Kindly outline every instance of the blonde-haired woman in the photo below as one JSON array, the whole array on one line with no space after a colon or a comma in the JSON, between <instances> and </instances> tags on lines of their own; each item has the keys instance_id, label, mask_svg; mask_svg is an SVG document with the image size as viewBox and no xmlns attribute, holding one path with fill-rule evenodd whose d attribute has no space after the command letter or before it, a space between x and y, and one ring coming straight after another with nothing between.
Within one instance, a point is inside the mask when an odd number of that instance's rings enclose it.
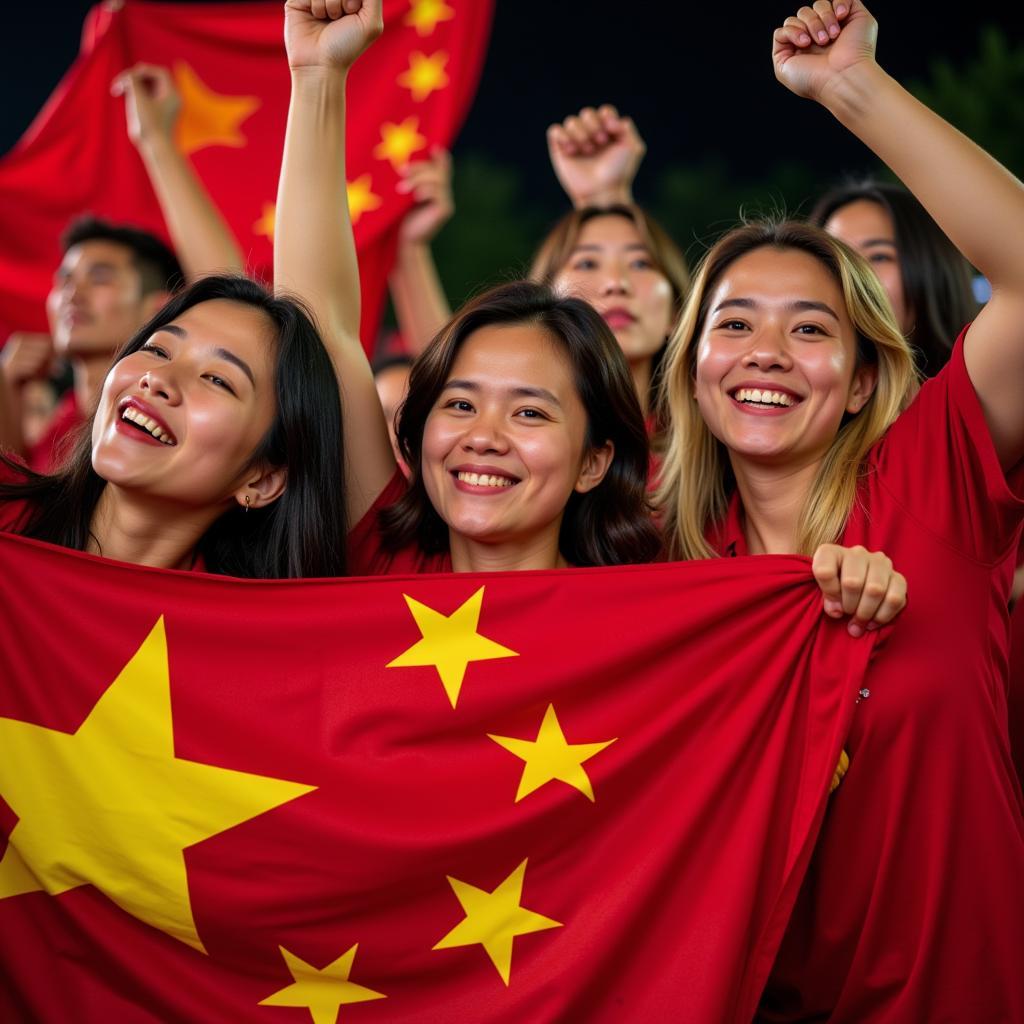
<instances>
[{"instance_id":1,"label":"blonde-haired woman","mask_svg":"<svg viewBox=\"0 0 1024 1024\"><path fill-rule=\"evenodd\" d=\"M860 2L818 2L775 31L773 57L777 78L796 94L818 100L894 170L969 260L993 282L993 298L955 345L948 367L918 390L911 355L871 266L841 243L809 225L747 225L725 236L707 255L669 352L664 383L672 423L660 494L670 554L682 558L813 551L819 543L859 544L888 552L906 575L913 600L877 656L847 743L851 766L830 807L763 1000L762 1019L774 1021L1024 1021L1024 816L1008 748L1006 718L1006 605L1024 490L1024 186L887 76L874 60L876 23Z\"/></svg>"}]
</instances>

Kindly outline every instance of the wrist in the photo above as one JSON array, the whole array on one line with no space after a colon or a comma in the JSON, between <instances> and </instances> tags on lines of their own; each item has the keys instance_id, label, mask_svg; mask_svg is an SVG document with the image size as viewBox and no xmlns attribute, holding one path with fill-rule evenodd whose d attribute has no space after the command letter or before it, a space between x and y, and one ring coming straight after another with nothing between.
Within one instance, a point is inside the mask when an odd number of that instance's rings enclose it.
<instances>
[{"instance_id":1,"label":"wrist","mask_svg":"<svg viewBox=\"0 0 1024 1024\"><path fill-rule=\"evenodd\" d=\"M172 131L168 132L158 132L144 134L133 140L137 149L143 157L160 160L178 152Z\"/></svg>"},{"instance_id":2,"label":"wrist","mask_svg":"<svg viewBox=\"0 0 1024 1024\"><path fill-rule=\"evenodd\" d=\"M859 62L851 66L835 77L823 89L818 101L843 124L848 126L860 119L871 116L872 111L878 107L887 88L896 83L873 59Z\"/></svg>"},{"instance_id":3,"label":"wrist","mask_svg":"<svg viewBox=\"0 0 1024 1024\"><path fill-rule=\"evenodd\" d=\"M343 89L347 79L349 67L326 66L320 65L304 65L290 68L290 72L293 92L298 89L313 90L326 90Z\"/></svg>"},{"instance_id":4,"label":"wrist","mask_svg":"<svg viewBox=\"0 0 1024 1024\"><path fill-rule=\"evenodd\" d=\"M617 205L632 206L634 202L631 188L627 185L621 185L613 187L604 188L586 192L579 192L569 195L575 209L582 209L588 207L605 207Z\"/></svg>"}]
</instances>

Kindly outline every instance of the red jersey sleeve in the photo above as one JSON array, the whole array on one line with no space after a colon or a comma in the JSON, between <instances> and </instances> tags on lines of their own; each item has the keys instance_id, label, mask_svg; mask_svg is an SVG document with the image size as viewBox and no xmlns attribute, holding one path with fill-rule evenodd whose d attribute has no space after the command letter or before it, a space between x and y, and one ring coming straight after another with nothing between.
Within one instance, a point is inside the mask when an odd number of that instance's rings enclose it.
<instances>
[{"instance_id":1,"label":"red jersey sleeve","mask_svg":"<svg viewBox=\"0 0 1024 1024\"><path fill-rule=\"evenodd\" d=\"M451 571L449 555L425 555L415 544L394 552L383 545L379 521L381 512L404 496L407 486L406 481L400 470L396 470L395 474L360 521L350 531L348 537L348 552L349 574L353 576L402 575Z\"/></svg>"},{"instance_id":2,"label":"red jersey sleeve","mask_svg":"<svg viewBox=\"0 0 1024 1024\"><path fill-rule=\"evenodd\" d=\"M883 487L904 513L949 547L979 562L995 564L1007 557L1017 544L1017 531L1024 516L1024 462L1003 473L979 399L967 372L963 350L964 330L957 340L949 362L936 377L924 383L914 402L899 418L869 456L869 472L877 474L876 483Z\"/></svg>"}]
</instances>

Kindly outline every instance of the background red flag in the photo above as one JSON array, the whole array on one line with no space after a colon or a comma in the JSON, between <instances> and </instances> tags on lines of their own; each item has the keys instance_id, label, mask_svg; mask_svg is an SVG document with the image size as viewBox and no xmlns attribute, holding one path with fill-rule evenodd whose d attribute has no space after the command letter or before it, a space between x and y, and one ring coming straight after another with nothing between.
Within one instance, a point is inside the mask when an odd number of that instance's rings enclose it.
<instances>
[{"instance_id":1,"label":"background red flag","mask_svg":"<svg viewBox=\"0 0 1024 1024\"><path fill-rule=\"evenodd\" d=\"M60 256L58 238L70 219L86 211L145 227L168 237L142 162L125 132L124 100L109 95L116 74L140 61L170 66L184 101L177 137L241 243L252 273L270 278L273 214L290 85L284 45L281 3L185 4L127 1L121 9L98 4L85 24L80 55L19 144L0 163L0 340L13 329L46 330L44 300ZM492 7L490 0L384 0L385 33L351 71L348 93L348 185L363 284L363 339L369 351L377 332L400 219L412 200L395 192L397 165L427 156L431 145L450 146L472 99L485 51Z\"/></svg>"},{"instance_id":2,"label":"background red flag","mask_svg":"<svg viewBox=\"0 0 1024 1024\"><path fill-rule=\"evenodd\" d=\"M324 581L257 582L136 568L0 534L0 824L9 837L0 865L0 1020L300 1022L357 1021L750 1021L809 855L871 648L825 617L806 560L781 556L630 568Z\"/></svg>"}]
</instances>

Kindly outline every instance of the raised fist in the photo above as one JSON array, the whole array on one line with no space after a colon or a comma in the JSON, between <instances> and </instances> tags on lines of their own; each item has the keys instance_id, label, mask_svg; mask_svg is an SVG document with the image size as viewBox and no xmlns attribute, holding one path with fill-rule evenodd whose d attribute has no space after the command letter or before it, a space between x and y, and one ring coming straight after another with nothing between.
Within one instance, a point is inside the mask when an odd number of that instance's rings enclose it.
<instances>
[{"instance_id":1,"label":"raised fist","mask_svg":"<svg viewBox=\"0 0 1024 1024\"><path fill-rule=\"evenodd\" d=\"M294 70L319 68L347 71L359 56L383 31L382 0L285 0L285 39L290 67Z\"/></svg>"},{"instance_id":2,"label":"raised fist","mask_svg":"<svg viewBox=\"0 0 1024 1024\"><path fill-rule=\"evenodd\" d=\"M127 127L129 137L136 146L160 138L170 140L173 136L174 127L181 107L181 99L169 70L165 67L145 64L138 64L117 76L111 86L111 93L116 96L124 96Z\"/></svg>"},{"instance_id":3,"label":"raised fist","mask_svg":"<svg viewBox=\"0 0 1024 1024\"><path fill-rule=\"evenodd\" d=\"M452 174L450 153L440 148L434 148L428 160L412 162L400 171L402 177L397 186L397 191L412 195L415 203L402 221L399 237L402 242L413 243L429 243L455 212L451 186Z\"/></svg>"}]
</instances>

